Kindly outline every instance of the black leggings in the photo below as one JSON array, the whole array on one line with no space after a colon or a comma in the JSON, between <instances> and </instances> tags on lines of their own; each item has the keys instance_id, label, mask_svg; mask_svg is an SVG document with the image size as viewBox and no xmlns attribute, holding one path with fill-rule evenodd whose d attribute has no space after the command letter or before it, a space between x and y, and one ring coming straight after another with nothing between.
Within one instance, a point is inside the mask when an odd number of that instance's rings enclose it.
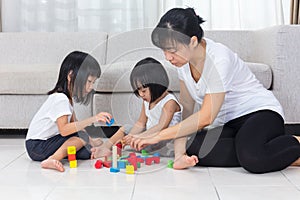
<instances>
[{"instance_id":1,"label":"black leggings","mask_svg":"<svg viewBox=\"0 0 300 200\"><path fill-rule=\"evenodd\" d=\"M224 126L215 128L210 130L203 130L196 133L188 144L187 155L197 155L199 159L199 163L197 165L203 166L224 167L235 167L240 166L252 173L263 173L281 170L287 167L300 157L300 145L297 139L291 135L286 135L284 129L284 122L281 116L275 112L268 110L261 110L238 118L227 122Z\"/></svg>"}]
</instances>

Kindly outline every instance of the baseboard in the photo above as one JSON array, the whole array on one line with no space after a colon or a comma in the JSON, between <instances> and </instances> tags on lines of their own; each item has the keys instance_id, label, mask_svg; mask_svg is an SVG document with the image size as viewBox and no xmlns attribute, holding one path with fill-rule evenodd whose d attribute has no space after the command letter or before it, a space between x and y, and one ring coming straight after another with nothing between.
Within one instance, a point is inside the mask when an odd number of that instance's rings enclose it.
<instances>
[{"instance_id":1,"label":"baseboard","mask_svg":"<svg viewBox=\"0 0 300 200\"><path fill-rule=\"evenodd\" d=\"M97 126L99 127L91 126L90 126L86 128L91 137L97 137L108 138L112 136L119 128L118 126L104 127ZM26 137L27 131L29 129L0 129L0 138L24 138Z\"/></svg>"}]
</instances>

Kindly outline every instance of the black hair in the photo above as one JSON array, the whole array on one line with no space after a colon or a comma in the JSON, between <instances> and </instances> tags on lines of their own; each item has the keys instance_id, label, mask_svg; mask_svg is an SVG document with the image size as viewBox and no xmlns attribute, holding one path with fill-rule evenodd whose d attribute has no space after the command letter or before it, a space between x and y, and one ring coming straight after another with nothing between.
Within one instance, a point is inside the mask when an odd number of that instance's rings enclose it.
<instances>
[{"instance_id":1,"label":"black hair","mask_svg":"<svg viewBox=\"0 0 300 200\"><path fill-rule=\"evenodd\" d=\"M178 42L185 45L189 45L191 37L196 36L199 43L203 37L204 33L200 25L205 21L196 14L193 8L173 8L163 15L160 20L158 24L151 34L152 43L156 46L164 50L172 49L176 49L176 45Z\"/></svg>"},{"instance_id":2,"label":"black hair","mask_svg":"<svg viewBox=\"0 0 300 200\"><path fill-rule=\"evenodd\" d=\"M167 91L169 84L169 79L166 71L161 63L155 59L150 57L147 57L147 58L140 60L134 67L130 75L130 79L131 85L135 94L135 95L139 97L139 93L138 91L141 87L145 88L149 88L151 94L151 98L150 103L154 102L157 99L166 91Z\"/></svg>"},{"instance_id":3,"label":"black hair","mask_svg":"<svg viewBox=\"0 0 300 200\"><path fill-rule=\"evenodd\" d=\"M92 96L94 92L94 90L87 94L88 95L83 95L83 92L85 89L88 77L93 76L99 78L101 74L101 70L99 64L94 57L86 53L78 51L73 51L66 56L61 65L59 73L58 80L55 86L52 90L47 93L49 95L55 93L55 92L60 93L64 93L69 99L73 98L75 102L80 103L87 105L89 103ZM71 71L71 78L69 88L68 85L68 76Z\"/></svg>"}]
</instances>

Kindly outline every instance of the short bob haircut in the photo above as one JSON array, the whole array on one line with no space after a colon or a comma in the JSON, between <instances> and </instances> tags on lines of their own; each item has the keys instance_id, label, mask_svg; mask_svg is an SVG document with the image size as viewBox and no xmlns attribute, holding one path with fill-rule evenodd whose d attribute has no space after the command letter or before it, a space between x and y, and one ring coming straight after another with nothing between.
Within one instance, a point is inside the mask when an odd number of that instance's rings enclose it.
<instances>
[{"instance_id":1,"label":"short bob haircut","mask_svg":"<svg viewBox=\"0 0 300 200\"><path fill-rule=\"evenodd\" d=\"M170 10L164 15L163 15L158 24L151 34L152 43L156 46L164 50L177 49L177 43L185 45L189 45L191 37L196 36L199 42L200 42L204 34L203 30L200 25L205 21L196 14L193 8L185 8L187 9L179 8L174 8Z\"/></svg>"},{"instance_id":2,"label":"short bob haircut","mask_svg":"<svg viewBox=\"0 0 300 200\"><path fill-rule=\"evenodd\" d=\"M142 88L149 88L151 96L151 98L150 103L151 103L158 99L164 92L168 90L169 84L169 79L166 71L161 63L153 58L149 57L146 57L148 58L143 59L136 64L133 69L131 73L130 78L131 85L135 94L135 95L139 97L139 93L138 90Z\"/></svg>"},{"instance_id":3,"label":"short bob haircut","mask_svg":"<svg viewBox=\"0 0 300 200\"><path fill-rule=\"evenodd\" d=\"M89 103L94 92L93 89L89 94L85 95L83 93L85 89L88 77L93 76L99 78L101 74L100 66L96 59L90 55L86 53L78 51L73 51L66 56L61 65L57 83L53 89L47 93L49 95L57 92L60 93L64 93L69 99L73 98L75 102L80 103L86 105ZM71 71L71 78L69 88L68 85L68 75Z\"/></svg>"}]
</instances>

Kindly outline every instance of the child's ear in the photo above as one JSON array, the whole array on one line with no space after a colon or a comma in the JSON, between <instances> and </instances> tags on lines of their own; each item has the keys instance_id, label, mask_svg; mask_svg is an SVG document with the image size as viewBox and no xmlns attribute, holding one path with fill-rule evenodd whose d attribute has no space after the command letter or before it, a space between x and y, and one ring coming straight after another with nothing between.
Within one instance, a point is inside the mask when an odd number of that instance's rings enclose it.
<instances>
[{"instance_id":1,"label":"child's ear","mask_svg":"<svg viewBox=\"0 0 300 200\"><path fill-rule=\"evenodd\" d=\"M69 71L67 78L70 83L72 77L73 71L72 69L71 71Z\"/></svg>"},{"instance_id":2,"label":"child's ear","mask_svg":"<svg viewBox=\"0 0 300 200\"><path fill-rule=\"evenodd\" d=\"M190 45L192 48L196 48L198 44L198 38L196 36L192 36L190 40Z\"/></svg>"}]
</instances>

